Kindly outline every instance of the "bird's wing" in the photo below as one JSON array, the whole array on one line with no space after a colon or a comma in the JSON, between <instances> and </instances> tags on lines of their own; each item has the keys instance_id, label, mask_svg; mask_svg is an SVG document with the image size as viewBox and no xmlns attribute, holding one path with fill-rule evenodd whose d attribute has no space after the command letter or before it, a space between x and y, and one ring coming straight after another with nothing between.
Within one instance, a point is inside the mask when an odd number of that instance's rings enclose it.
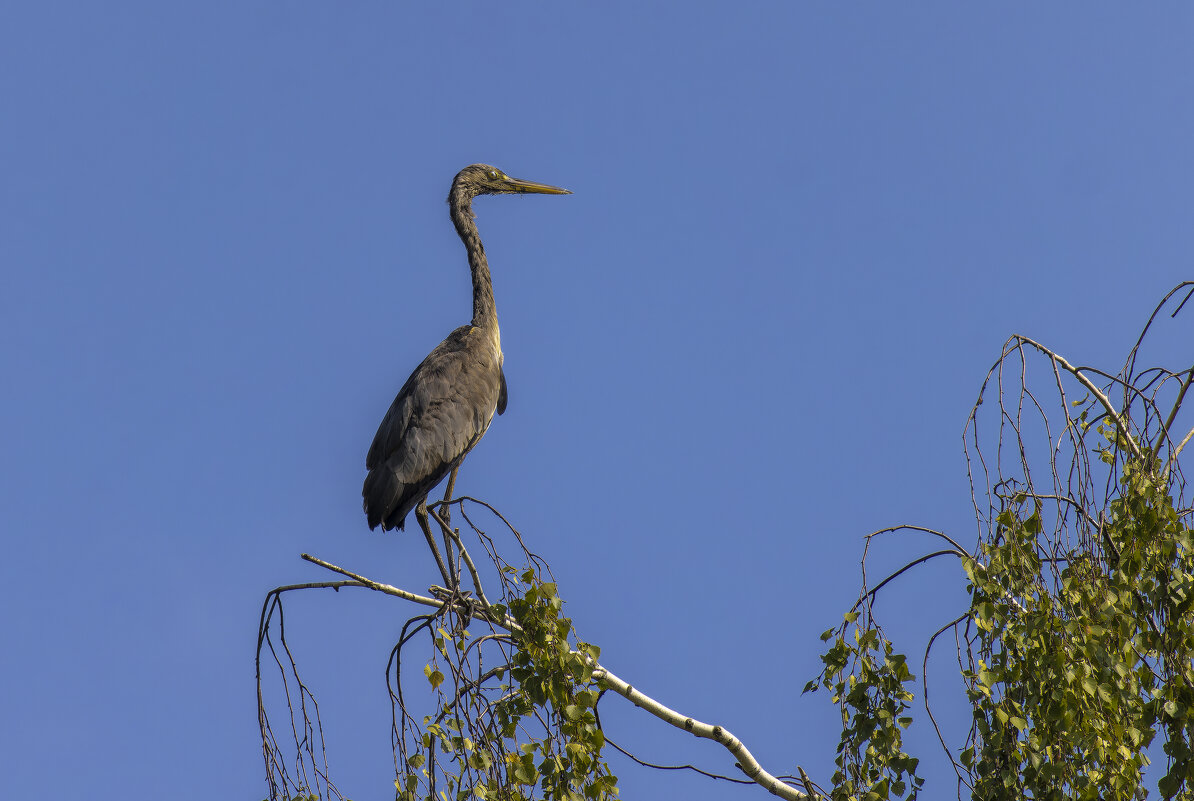
<instances>
[{"instance_id":1,"label":"bird's wing","mask_svg":"<svg viewBox=\"0 0 1194 801\"><path fill-rule=\"evenodd\" d=\"M474 445L485 431L500 401L503 379L488 350L475 347L469 341L475 329L465 326L453 332L418 366L399 392L382 421L367 455L366 466L370 471L384 463L403 484L421 483L434 476L436 481Z\"/></svg>"}]
</instances>

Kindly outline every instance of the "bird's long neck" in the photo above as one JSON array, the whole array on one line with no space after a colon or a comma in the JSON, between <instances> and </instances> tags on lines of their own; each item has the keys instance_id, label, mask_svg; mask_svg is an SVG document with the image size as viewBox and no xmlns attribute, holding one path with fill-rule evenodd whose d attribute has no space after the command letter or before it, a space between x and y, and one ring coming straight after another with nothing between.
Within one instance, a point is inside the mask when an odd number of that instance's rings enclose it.
<instances>
[{"instance_id":1,"label":"bird's long neck","mask_svg":"<svg viewBox=\"0 0 1194 801\"><path fill-rule=\"evenodd\" d=\"M450 215L457 231L466 248L472 277L473 289L473 314L472 325L484 329L497 338L498 323L493 293L491 276L484 248L477 229L471 206L471 198L454 187L449 197Z\"/></svg>"}]
</instances>

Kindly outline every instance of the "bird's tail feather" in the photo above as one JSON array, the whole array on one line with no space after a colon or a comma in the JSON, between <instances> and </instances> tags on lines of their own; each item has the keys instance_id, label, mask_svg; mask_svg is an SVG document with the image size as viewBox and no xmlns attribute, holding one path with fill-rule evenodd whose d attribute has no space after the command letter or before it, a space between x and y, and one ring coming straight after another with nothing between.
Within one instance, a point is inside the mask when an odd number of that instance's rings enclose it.
<instances>
[{"instance_id":1,"label":"bird's tail feather","mask_svg":"<svg viewBox=\"0 0 1194 801\"><path fill-rule=\"evenodd\" d=\"M366 477L362 492L364 509L370 530L374 529L379 525L383 525L383 530L392 526L387 524L386 518L392 512L402 487L393 472L386 469L373 469Z\"/></svg>"}]
</instances>

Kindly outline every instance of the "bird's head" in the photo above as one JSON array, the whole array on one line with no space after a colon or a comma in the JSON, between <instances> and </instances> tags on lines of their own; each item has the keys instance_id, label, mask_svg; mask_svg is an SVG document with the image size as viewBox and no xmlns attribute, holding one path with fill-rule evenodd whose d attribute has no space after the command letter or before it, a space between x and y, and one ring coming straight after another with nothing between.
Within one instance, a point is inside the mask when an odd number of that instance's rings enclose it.
<instances>
[{"instance_id":1,"label":"bird's head","mask_svg":"<svg viewBox=\"0 0 1194 801\"><path fill-rule=\"evenodd\" d=\"M453 181L451 195L467 199L483 194L539 193L546 194L572 194L569 190L553 186L512 178L496 167L482 164L473 164L460 171Z\"/></svg>"}]
</instances>

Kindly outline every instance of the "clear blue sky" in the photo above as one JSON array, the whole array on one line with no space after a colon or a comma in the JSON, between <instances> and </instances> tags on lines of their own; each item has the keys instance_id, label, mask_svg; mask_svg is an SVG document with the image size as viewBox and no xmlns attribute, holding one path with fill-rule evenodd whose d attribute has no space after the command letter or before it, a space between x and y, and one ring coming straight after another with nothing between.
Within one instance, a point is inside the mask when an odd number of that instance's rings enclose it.
<instances>
[{"instance_id":1,"label":"clear blue sky","mask_svg":"<svg viewBox=\"0 0 1194 801\"><path fill-rule=\"evenodd\" d=\"M265 792L255 715L252 660L259 602L271 586L325 576L297 558L303 550L414 590L435 580L416 536L369 533L359 506L364 454L392 395L427 351L471 312L466 261L443 204L452 174L473 161L574 190L572 197L483 198L475 206L495 276L511 404L464 466L459 489L495 502L552 564L577 625L615 672L679 710L732 728L771 770L828 779L836 735L827 697L797 695L818 669L818 637L854 599L863 534L888 524L915 521L973 539L959 434L979 383L1009 333L1030 334L1079 362L1117 367L1154 301L1193 270L1194 12L1189 5L691 4L8 3L0 13L0 326L4 645L0 652L0 743L7 798L261 798ZM372 598L328 595L293 605L296 645L317 671L335 777L357 799L386 797L391 777L383 667L399 611ZM905 585L885 607L908 651L964 604L961 572L941 564ZM709 769L731 769L721 754L610 698L603 706L610 736L651 759L699 759ZM761 798L763 792L635 768L612 756L626 798ZM933 799L954 791L925 724L917 725ZM922 542L882 554L892 565Z\"/></svg>"}]
</instances>

